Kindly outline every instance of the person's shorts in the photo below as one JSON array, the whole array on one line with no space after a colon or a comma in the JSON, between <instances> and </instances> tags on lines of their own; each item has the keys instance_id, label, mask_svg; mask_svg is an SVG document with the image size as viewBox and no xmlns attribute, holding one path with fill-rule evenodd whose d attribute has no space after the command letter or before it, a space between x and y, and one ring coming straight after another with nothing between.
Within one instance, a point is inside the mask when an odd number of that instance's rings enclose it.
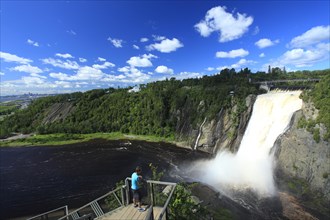
<instances>
[{"instance_id":1,"label":"person's shorts","mask_svg":"<svg viewBox=\"0 0 330 220\"><path fill-rule=\"evenodd\" d=\"M137 201L141 201L142 197L142 195L140 189L135 190L133 189L132 188L133 198L133 199Z\"/></svg>"}]
</instances>

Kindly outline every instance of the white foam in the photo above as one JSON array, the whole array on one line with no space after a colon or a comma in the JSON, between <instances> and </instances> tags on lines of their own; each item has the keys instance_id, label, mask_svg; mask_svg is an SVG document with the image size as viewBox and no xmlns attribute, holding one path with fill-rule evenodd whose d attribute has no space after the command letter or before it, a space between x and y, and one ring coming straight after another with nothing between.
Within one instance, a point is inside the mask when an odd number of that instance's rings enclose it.
<instances>
[{"instance_id":1,"label":"white foam","mask_svg":"<svg viewBox=\"0 0 330 220\"><path fill-rule=\"evenodd\" d=\"M259 95L254 105L253 112L237 154L233 154L229 152L219 152L214 159L207 161L200 161L194 164L188 169L193 178L211 185L220 191L228 189L250 189L255 191L259 194L265 196L271 196L277 191L274 183L273 176L274 161L270 151L279 135L285 132L289 125L292 116L295 111L301 109L302 101L299 97L301 91L273 91L263 95Z\"/></svg>"}]
</instances>

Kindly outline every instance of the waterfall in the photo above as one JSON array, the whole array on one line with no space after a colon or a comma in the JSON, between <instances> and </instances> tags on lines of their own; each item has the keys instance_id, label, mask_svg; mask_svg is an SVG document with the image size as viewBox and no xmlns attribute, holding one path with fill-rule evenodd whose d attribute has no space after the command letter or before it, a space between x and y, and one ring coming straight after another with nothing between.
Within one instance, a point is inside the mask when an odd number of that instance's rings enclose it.
<instances>
[{"instance_id":1,"label":"waterfall","mask_svg":"<svg viewBox=\"0 0 330 220\"><path fill-rule=\"evenodd\" d=\"M301 91L272 91L266 94L259 95L256 100L254 105L252 114L238 151L236 154L226 151L219 152L214 159L206 161L200 161L188 168L191 177L214 187L220 191L239 189L249 189L254 191L263 196L270 196L274 194L276 190L273 178L273 171L274 163L273 156L270 151L279 135L283 133L288 129L291 118L294 112L301 109L302 101L299 97Z\"/></svg>"},{"instance_id":2,"label":"waterfall","mask_svg":"<svg viewBox=\"0 0 330 220\"><path fill-rule=\"evenodd\" d=\"M199 129L199 132L195 142L194 149L195 151L197 149L199 140L201 136L202 132L203 125L204 125L206 121L206 116L205 118Z\"/></svg>"}]
</instances>

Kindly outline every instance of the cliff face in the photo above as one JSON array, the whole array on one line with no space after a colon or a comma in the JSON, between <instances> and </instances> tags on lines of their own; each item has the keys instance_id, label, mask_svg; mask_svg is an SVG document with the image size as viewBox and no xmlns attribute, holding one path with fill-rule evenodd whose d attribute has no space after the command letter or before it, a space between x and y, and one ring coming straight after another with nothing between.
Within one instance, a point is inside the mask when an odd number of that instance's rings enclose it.
<instances>
[{"instance_id":1,"label":"cliff face","mask_svg":"<svg viewBox=\"0 0 330 220\"><path fill-rule=\"evenodd\" d=\"M296 113L293 118L291 128L278 139L275 145L276 170L275 174L280 190L288 190L304 202L306 206L311 207L323 213L328 217L330 213L327 207L330 201L330 147L329 143L321 139L318 144L314 139L312 134L304 129L298 128L298 122L301 117L309 118L318 116L311 103L304 103L303 108ZM324 131L325 129L323 125L318 125L321 129L319 130Z\"/></svg>"},{"instance_id":2,"label":"cliff face","mask_svg":"<svg viewBox=\"0 0 330 220\"><path fill-rule=\"evenodd\" d=\"M186 147L190 147L193 149L199 150L213 154L222 149L229 149L234 152L237 151L239 146L253 109L253 105L256 99L256 95L249 95L246 99L245 106L246 104L246 110L242 114L238 115L237 112L237 106L235 106L231 109L221 109L218 113L215 118L211 119L205 119L198 124L197 128L193 128L192 125L183 122L179 129L177 129L178 136L178 140L177 145Z\"/></svg>"}]
</instances>

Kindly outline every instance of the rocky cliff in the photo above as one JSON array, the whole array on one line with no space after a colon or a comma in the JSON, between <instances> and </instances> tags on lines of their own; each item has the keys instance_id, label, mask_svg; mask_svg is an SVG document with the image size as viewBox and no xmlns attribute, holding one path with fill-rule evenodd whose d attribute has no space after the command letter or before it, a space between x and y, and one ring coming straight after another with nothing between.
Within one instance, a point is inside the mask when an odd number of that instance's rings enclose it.
<instances>
[{"instance_id":1,"label":"rocky cliff","mask_svg":"<svg viewBox=\"0 0 330 220\"><path fill-rule=\"evenodd\" d=\"M229 109L221 109L218 113L215 118L209 119L205 117L203 121L201 120L195 128L191 125L187 123L186 124L187 120L184 121L181 126L177 129L178 139L177 145L191 148L197 150L199 150L213 154L222 149L229 149L234 152L237 151L243 136L250 117L253 109L253 105L256 99L256 95L249 95L245 101L245 109L243 112L239 113L237 105L233 104L233 108ZM200 103L200 110L202 107L203 103ZM178 120L180 123L180 116Z\"/></svg>"},{"instance_id":2,"label":"rocky cliff","mask_svg":"<svg viewBox=\"0 0 330 220\"><path fill-rule=\"evenodd\" d=\"M291 122L291 126L277 141L274 145L276 162L276 169L275 176L279 186L280 190L289 191L299 199L305 207L308 207L314 209L328 217L330 216L329 204L330 202L330 146L328 142L321 139L319 142L315 141L312 134L306 130L298 127L298 122L301 117L310 118L316 118L318 113L311 103L303 103L303 107L294 116ZM321 124L316 125L320 128L322 134L326 128Z\"/></svg>"}]
</instances>

